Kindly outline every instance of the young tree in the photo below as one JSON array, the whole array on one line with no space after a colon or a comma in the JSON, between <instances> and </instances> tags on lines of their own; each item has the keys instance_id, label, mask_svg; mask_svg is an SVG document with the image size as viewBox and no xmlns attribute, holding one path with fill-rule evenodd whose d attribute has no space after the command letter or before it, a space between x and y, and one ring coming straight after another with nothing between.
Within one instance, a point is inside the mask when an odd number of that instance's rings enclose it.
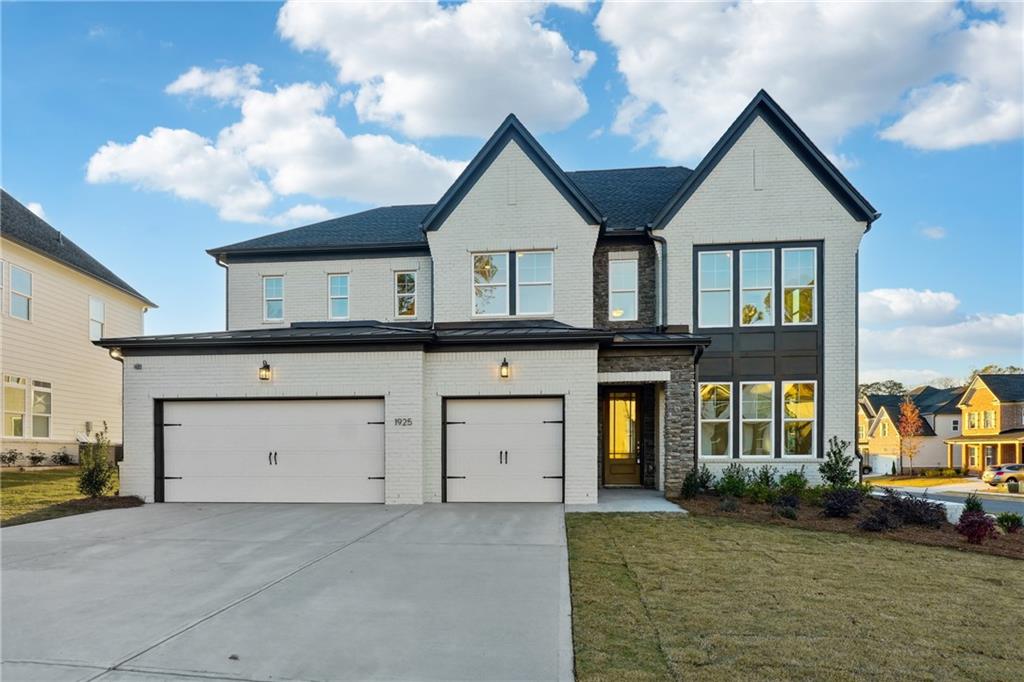
<instances>
[{"instance_id":1,"label":"young tree","mask_svg":"<svg viewBox=\"0 0 1024 682\"><path fill-rule=\"evenodd\" d=\"M909 397L905 397L900 406L900 412L897 426L897 430L900 436L900 467L902 472L904 455L910 460L910 469L913 476L913 460L921 446L920 437L923 426L923 422L918 408Z\"/></svg>"}]
</instances>

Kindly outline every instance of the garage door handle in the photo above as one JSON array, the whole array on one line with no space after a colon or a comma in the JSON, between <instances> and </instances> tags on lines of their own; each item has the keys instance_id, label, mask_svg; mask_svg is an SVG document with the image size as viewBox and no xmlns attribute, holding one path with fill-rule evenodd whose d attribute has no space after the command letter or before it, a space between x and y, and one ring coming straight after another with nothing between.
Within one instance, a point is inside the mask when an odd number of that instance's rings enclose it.
<instances>
[{"instance_id":1,"label":"garage door handle","mask_svg":"<svg viewBox=\"0 0 1024 682\"><path fill-rule=\"evenodd\" d=\"M272 458L273 454L272 451L268 451L268 465L272 465L273 463Z\"/></svg>"},{"instance_id":2,"label":"garage door handle","mask_svg":"<svg viewBox=\"0 0 1024 682\"><path fill-rule=\"evenodd\" d=\"M275 466L278 464L277 457L278 454L277 451L274 451L273 456L274 460L274 464Z\"/></svg>"}]
</instances>

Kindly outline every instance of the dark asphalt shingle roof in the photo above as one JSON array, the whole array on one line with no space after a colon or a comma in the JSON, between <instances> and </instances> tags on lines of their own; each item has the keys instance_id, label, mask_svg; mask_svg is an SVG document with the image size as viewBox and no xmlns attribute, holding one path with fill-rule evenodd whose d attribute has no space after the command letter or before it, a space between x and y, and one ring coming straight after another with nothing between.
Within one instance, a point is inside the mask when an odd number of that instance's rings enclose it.
<instances>
[{"instance_id":1,"label":"dark asphalt shingle roof","mask_svg":"<svg viewBox=\"0 0 1024 682\"><path fill-rule=\"evenodd\" d=\"M36 215L5 191L0 189L0 233L5 237L45 256L94 278L137 298L151 307L158 307L67 237Z\"/></svg>"},{"instance_id":2,"label":"dark asphalt shingle roof","mask_svg":"<svg viewBox=\"0 0 1024 682\"><path fill-rule=\"evenodd\" d=\"M1024 402L1024 374L980 374L979 377L990 390L995 394L996 398L1002 402Z\"/></svg>"},{"instance_id":3,"label":"dark asphalt shingle roof","mask_svg":"<svg viewBox=\"0 0 1024 682\"><path fill-rule=\"evenodd\" d=\"M678 167L653 167L567 172L568 176L602 213L607 220L606 225L608 229L641 229L651 222L659 211L692 173L691 169Z\"/></svg>"}]
</instances>

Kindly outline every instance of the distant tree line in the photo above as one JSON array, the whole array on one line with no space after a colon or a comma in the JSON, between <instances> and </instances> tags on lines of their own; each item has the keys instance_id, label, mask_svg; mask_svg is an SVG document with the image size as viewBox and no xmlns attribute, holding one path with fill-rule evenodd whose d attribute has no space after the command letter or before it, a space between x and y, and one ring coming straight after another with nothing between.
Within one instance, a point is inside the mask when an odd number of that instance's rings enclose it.
<instances>
[{"instance_id":1,"label":"distant tree line","mask_svg":"<svg viewBox=\"0 0 1024 682\"><path fill-rule=\"evenodd\" d=\"M973 369L968 377L963 382L950 377L943 377L927 382L931 385L941 388L949 388L968 384L979 374L1024 374L1024 368L1013 365L1002 366L997 364L989 364L979 368ZM890 380L859 384L859 396L871 394L902 396L907 394L909 388L899 381Z\"/></svg>"}]
</instances>

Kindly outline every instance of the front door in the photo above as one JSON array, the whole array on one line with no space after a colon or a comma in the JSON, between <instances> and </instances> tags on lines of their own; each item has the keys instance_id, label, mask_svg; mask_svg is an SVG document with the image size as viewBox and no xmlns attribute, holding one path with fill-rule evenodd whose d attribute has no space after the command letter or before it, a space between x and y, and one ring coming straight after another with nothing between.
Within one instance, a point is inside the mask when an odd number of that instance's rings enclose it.
<instances>
[{"instance_id":1,"label":"front door","mask_svg":"<svg viewBox=\"0 0 1024 682\"><path fill-rule=\"evenodd\" d=\"M635 390L615 390L607 392L603 404L605 433L603 466L604 485L641 485L641 442L640 399L639 392Z\"/></svg>"}]
</instances>

